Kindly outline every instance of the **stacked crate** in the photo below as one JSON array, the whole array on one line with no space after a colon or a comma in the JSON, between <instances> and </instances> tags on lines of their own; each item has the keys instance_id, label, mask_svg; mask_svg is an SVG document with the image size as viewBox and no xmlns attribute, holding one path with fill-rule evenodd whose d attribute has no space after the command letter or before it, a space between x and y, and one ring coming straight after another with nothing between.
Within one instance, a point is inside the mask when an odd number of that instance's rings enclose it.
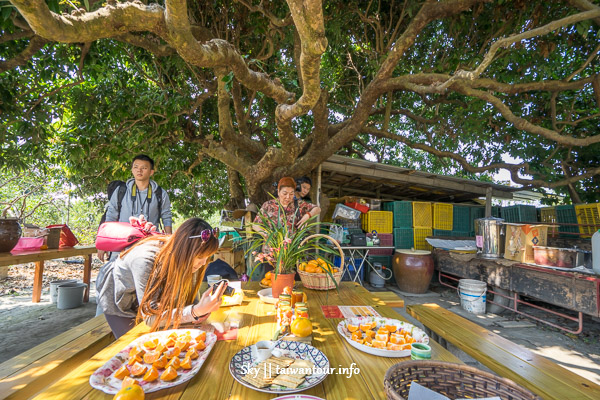
<instances>
[{"instance_id":1,"label":"stacked crate","mask_svg":"<svg viewBox=\"0 0 600 400\"><path fill-rule=\"evenodd\" d=\"M600 229L600 204L596 203L597 204L591 204L575 205L575 211L576 215L578 224L580 224L579 228L579 232L583 235L580 236L584 238L589 238L596 232Z\"/></svg>"},{"instance_id":2,"label":"stacked crate","mask_svg":"<svg viewBox=\"0 0 600 400\"><path fill-rule=\"evenodd\" d=\"M464 205L453 205L453 228L451 236L456 237L467 237L471 236L471 229L470 225L471 221L471 207Z\"/></svg>"},{"instance_id":3,"label":"stacked crate","mask_svg":"<svg viewBox=\"0 0 600 400\"><path fill-rule=\"evenodd\" d=\"M570 238L578 237L579 230L577 225L562 225L565 224L578 224L577 216L574 205L563 205L555 207L556 215L556 219L559 225L559 232L561 237L565 237Z\"/></svg>"},{"instance_id":4,"label":"stacked crate","mask_svg":"<svg viewBox=\"0 0 600 400\"><path fill-rule=\"evenodd\" d=\"M446 236L450 237L453 229L453 205L445 203L433 203L433 236Z\"/></svg>"},{"instance_id":5,"label":"stacked crate","mask_svg":"<svg viewBox=\"0 0 600 400\"><path fill-rule=\"evenodd\" d=\"M432 246L425 240L426 237L432 235L433 217L432 206L432 202L413 202L413 222L414 248L420 250L432 250Z\"/></svg>"},{"instance_id":6,"label":"stacked crate","mask_svg":"<svg viewBox=\"0 0 600 400\"><path fill-rule=\"evenodd\" d=\"M393 234L393 212L385 211L370 211L364 214L361 214L362 229L366 232L371 232L375 230L378 234L381 233L386 233Z\"/></svg>"},{"instance_id":7,"label":"stacked crate","mask_svg":"<svg viewBox=\"0 0 600 400\"><path fill-rule=\"evenodd\" d=\"M516 205L512 206L504 207L502 211L502 215L506 222L515 223L533 223L538 222L537 215L537 211L535 206L527 205Z\"/></svg>"},{"instance_id":8,"label":"stacked crate","mask_svg":"<svg viewBox=\"0 0 600 400\"><path fill-rule=\"evenodd\" d=\"M470 223L469 236L475 236L475 222L477 219L484 218L485 216L485 207L483 206L470 206Z\"/></svg>"},{"instance_id":9,"label":"stacked crate","mask_svg":"<svg viewBox=\"0 0 600 400\"><path fill-rule=\"evenodd\" d=\"M382 206L383 210L388 211L393 213L393 244L396 249L410 249L414 247L414 239L412 226L413 216L413 205L411 201L394 201L392 202L385 202Z\"/></svg>"},{"instance_id":10,"label":"stacked crate","mask_svg":"<svg viewBox=\"0 0 600 400\"><path fill-rule=\"evenodd\" d=\"M539 221L544 223L555 224L558 222L557 220L555 207L543 207L538 210L539 212ZM549 227L548 233L552 236L556 236L558 233L557 227Z\"/></svg>"}]
</instances>

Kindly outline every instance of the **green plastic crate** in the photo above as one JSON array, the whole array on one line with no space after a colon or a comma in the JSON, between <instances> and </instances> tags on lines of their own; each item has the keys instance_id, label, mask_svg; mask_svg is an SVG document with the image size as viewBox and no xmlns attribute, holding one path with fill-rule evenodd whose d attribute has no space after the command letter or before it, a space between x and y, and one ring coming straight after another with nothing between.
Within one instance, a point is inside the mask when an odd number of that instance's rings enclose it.
<instances>
[{"instance_id":1,"label":"green plastic crate","mask_svg":"<svg viewBox=\"0 0 600 400\"><path fill-rule=\"evenodd\" d=\"M579 237L579 227L576 225L562 225L565 224L578 224L577 217L574 205L563 205L555 207L556 215L556 219L559 225L559 231L561 237Z\"/></svg>"},{"instance_id":2,"label":"green plastic crate","mask_svg":"<svg viewBox=\"0 0 600 400\"><path fill-rule=\"evenodd\" d=\"M470 219L468 231L474 231L475 227L475 220L477 219L484 218L485 216L485 207L483 206L471 206L470 209Z\"/></svg>"},{"instance_id":3,"label":"green plastic crate","mask_svg":"<svg viewBox=\"0 0 600 400\"><path fill-rule=\"evenodd\" d=\"M525 205L515 205L513 206L504 207L502 211L502 215L506 222L519 223L533 223L538 222L537 211L535 206Z\"/></svg>"},{"instance_id":4,"label":"green plastic crate","mask_svg":"<svg viewBox=\"0 0 600 400\"><path fill-rule=\"evenodd\" d=\"M457 231L453 230L452 232L451 230L451 237L472 237L471 235L471 231Z\"/></svg>"},{"instance_id":5,"label":"green plastic crate","mask_svg":"<svg viewBox=\"0 0 600 400\"><path fill-rule=\"evenodd\" d=\"M470 207L466 206L454 205L453 208L453 230L464 231L468 231L471 229L470 224Z\"/></svg>"},{"instance_id":6,"label":"green plastic crate","mask_svg":"<svg viewBox=\"0 0 600 400\"><path fill-rule=\"evenodd\" d=\"M395 201L393 202L385 202L382 207L384 211L389 211L393 212L393 228L411 228L413 221L413 211L412 202L408 201Z\"/></svg>"},{"instance_id":7,"label":"green plastic crate","mask_svg":"<svg viewBox=\"0 0 600 400\"><path fill-rule=\"evenodd\" d=\"M393 232L394 238L394 247L397 249L410 249L414 247L414 233L413 228L394 228Z\"/></svg>"},{"instance_id":8,"label":"green plastic crate","mask_svg":"<svg viewBox=\"0 0 600 400\"><path fill-rule=\"evenodd\" d=\"M452 232L451 230L447 230L433 229L433 236L445 236L449 237L452 236Z\"/></svg>"}]
</instances>

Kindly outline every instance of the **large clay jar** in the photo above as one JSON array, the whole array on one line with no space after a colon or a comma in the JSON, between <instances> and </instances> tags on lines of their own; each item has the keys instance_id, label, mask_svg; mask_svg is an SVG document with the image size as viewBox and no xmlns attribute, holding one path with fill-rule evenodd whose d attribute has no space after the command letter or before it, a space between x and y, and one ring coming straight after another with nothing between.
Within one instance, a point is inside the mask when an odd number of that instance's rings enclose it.
<instances>
[{"instance_id":1,"label":"large clay jar","mask_svg":"<svg viewBox=\"0 0 600 400\"><path fill-rule=\"evenodd\" d=\"M290 286L293 290L294 283L295 273L289 274L278 274L276 279L273 280L272 287L272 294L273 298L278 298L281 293L286 286ZM273 275L274 277L274 272Z\"/></svg>"},{"instance_id":2,"label":"large clay jar","mask_svg":"<svg viewBox=\"0 0 600 400\"><path fill-rule=\"evenodd\" d=\"M434 265L433 258L430 251L418 250L396 250L393 260L393 270L397 285L401 291L409 293L421 294L426 292L431 281L434 271Z\"/></svg>"},{"instance_id":3,"label":"large clay jar","mask_svg":"<svg viewBox=\"0 0 600 400\"><path fill-rule=\"evenodd\" d=\"M21 228L17 218L0 218L0 253L7 252L11 251L16 245L18 241L21 236Z\"/></svg>"}]
</instances>

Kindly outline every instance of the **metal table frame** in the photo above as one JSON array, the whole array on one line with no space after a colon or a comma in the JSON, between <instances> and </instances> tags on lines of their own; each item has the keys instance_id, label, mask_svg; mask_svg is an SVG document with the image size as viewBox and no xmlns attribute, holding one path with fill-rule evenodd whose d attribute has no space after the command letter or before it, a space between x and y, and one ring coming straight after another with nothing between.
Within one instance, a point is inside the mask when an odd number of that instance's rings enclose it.
<instances>
[{"instance_id":1,"label":"metal table frame","mask_svg":"<svg viewBox=\"0 0 600 400\"><path fill-rule=\"evenodd\" d=\"M363 283L360 279L360 273L365 263L366 262L372 269L373 266L367 259L370 250L376 249L379 250L384 249L391 250L395 250L395 246L343 246L342 244L341 249L348 254L345 263L347 267L352 266L355 273L353 278L349 267L347 271L350 277L353 282L357 282L363 285ZM358 268L355 263L355 256L357 255L362 256L362 260ZM361 253L362 250L365 253Z\"/></svg>"}]
</instances>

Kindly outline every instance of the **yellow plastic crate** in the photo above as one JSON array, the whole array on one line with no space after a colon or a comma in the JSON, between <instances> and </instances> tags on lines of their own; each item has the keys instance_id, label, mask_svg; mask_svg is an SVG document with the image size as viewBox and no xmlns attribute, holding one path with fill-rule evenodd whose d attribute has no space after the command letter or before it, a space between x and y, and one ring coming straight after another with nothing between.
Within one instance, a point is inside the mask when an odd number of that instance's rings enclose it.
<instances>
[{"instance_id":1,"label":"yellow plastic crate","mask_svg":"<svg viewBox=\"0 0 600 400\"><path fill-rule=\"evenodd\" d=\"M600 229L600 203L593 204L575 205L575 211L577 218L579 226L579 230L582 235L580 237L591 237L594 233ZM580 226L582 225L589 225L587 226Z\"/></svg>"},{"instance_id":2,"label":"yellow plastic crate","mask_svg":"<svg viewBox=\"0 0 600 400\"><path fill-rule=\"evenodd\" d=\"M432 202L413 202L413 228L432 228Z\"/></svg>"},{"instance_id":3,"label":"yellow plastic crate","mask_svg":"<svg viewBox=\"0 0 600 400\"><path fill-rule=\"evenodd\" d=\"M444 230L449 230L449 231L453 229L453 205L444 203L433 203L433 229Z\"/></svg>"},{"instance_id":4,"label":"yellow plastic crate","mask_svg":"<svg viewBox=\"0 0 600 400\"><path fill-rule=\"evenodd\" d=\"M540 222L551 223L556 224L557 222L556 210L555 207L544 207L540 208ZM558 235L558 227L549 227L549 233L553 236Z\"/></svg>"},{"instance_id":5,"label":"yellow plastic crate","mask_svg":"<svg viewBox=\"0 0 600 400\"><path fill-rule=\"evenodd\" d=\"M361 225L363 230L367 232L371 232L374 230L380 233L393 233L393 212L389 211L370 211L365 214L361 214Z\"/></svg>"},{"instance_id":6,"label":"yellow plastic crate","mask_svg":"<svg viewBox=\"0 0 600 400\"><path fill-rule=\"evenodd\" d=\"M432 228L414 228L414 248L418 250L427 250L432 251L432 246L424 239L428 236L432 235Z\"/></svg>"}]
</instances>

